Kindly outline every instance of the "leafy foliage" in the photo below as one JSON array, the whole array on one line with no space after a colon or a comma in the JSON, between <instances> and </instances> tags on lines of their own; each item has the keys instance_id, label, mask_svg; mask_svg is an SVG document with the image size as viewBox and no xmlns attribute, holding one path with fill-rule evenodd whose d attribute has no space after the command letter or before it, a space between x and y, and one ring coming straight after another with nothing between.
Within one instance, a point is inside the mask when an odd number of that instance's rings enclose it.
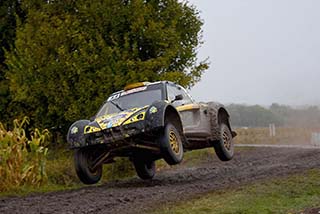
<instances>
[{"instance_id":1,"label":"leafy foliage","mask_svg":"<svg viewBox=\"0 0 320 214\"><path fill-rule=\"evenodd\" d=\"M46 142L49 134L48 130L39 131L38 129L35 129L31 136L31 140L27 139L25 131L23 128L28 122L28 118L24 118L20 123L17 119L14 122L14 127L12 131L6 130L0 122L0 178L1 176L0 184L0 189L1 191L19 187L26 184L39 186L39 185L46 181L46 176L45 167L47 151Z\"/></svg>"},{"instance_id":2,"label":"leafy foliage","mask_svg":"<svg viewBox=\"0 0 320 214\"><path fill-rule=\"evenodd\" d=\"M141 81L153 81L166 79L174 81L186 86L191 86L199 80L203 71L207 68L208 64L204 61L196 65L196 49L201 43L201 29L202 23L195 8L177 0L137 0L129 1L123 0L87 1L83 0L75 1L71 0L65 1L44 1L35 7L28 5L28 1L24 1L23 7L28 9L27 18L24 24L17 28L15 44L15 49L6 54L6 63L8 67L6 74L10 82L10 88L13 99L11 106L15 115L28 115L34 121L36 126L47 127L62 125L64 130L73 121L80 118L87 118L93 115L97 109L109 94L129 83Z\"/></svg>"},{"instance_id":3,"label":"leafy foliage","mask_svg":"<svg viewBox=\"0 0 320 214\"><path fill-rule=\"evenodd\" d=\"M1 0L0 5L0 37L0 119L4 120L8 120L8 114L11 111L5 111L8 107L10 102L9 83L5 76L5 72L6 67L5 62L5 50L11 50L14 45L15 36L15 32L17 24L17 22L22 20L25 18L25 14L20 4L20 0Z\"/></svg>"}]
</instances>

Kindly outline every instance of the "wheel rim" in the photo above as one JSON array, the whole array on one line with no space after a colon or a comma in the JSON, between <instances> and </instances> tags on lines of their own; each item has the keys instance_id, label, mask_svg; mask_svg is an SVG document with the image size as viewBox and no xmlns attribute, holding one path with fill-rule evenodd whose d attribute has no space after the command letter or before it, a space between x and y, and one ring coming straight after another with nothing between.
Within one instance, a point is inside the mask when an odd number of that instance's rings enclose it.
<instances>
[{"instance_id":1,"label":"wheel rim","mask_svg":"<svg viewBox=\"0 0 320 214\"><path fill-rule=\"evenodd\" d=\"M232 147L231 138L229 134L225 129L222 134L222 136L223 144L226 149L226 150L231 151Z\"/></svg>"},{"instance_id":2,"label":"wheel rim","mask_svg":"<svg viewBox=\"0 0 320 214\"><path fill-rule=\"evenodd\" d=\"M178 139L174 131L172 129L169 134L169 139L170 145L174 153L178 154L180 150Z\"/></svg>"}]
</instances>

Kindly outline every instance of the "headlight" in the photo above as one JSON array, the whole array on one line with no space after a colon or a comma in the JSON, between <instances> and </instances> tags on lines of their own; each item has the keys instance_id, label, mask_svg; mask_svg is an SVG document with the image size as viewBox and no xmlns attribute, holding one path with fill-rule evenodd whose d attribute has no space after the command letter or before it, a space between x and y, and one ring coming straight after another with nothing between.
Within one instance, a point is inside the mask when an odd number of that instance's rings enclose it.
<instances>
[{"instance_id":1,"label":"headlight","mask_svg":"<svg viewBox=\"0 0 320 214\"><path fill-rule=\"evenodd\" d=\"M125 121L124 121L122 125L126 125L132 123L133 123L144 120L145 118L146 112L147 111L143 110L141 111L140 111L134 114Z\"/></svg>"},{"instance_id":2,"label":"headlight","mask_svg":"<svg viewBox=\"0 0 320 214\"><path fill-rule=\"evenodd\" d=\"M93 133L101 131L101 129L98 124L98 123L94 121L95 122L92 122L86 126L85 126L84 130L84 134Z\"/></svg>"}]
</instances>

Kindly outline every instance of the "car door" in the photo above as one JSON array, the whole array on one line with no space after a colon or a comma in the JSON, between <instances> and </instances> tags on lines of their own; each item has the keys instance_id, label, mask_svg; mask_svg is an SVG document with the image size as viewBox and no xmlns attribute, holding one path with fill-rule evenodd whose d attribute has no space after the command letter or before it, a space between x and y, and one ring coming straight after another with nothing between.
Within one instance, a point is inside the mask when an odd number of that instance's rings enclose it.
<instances>
[{"instance_id":1,"label":"car door","mask_svg":"<svg viewBox=\"0 0 320 214\"><path fill-rule=\"evenodd\" d=\"M168 99L176 108L180 114L183 126L184 133L187 138L197 140L197 139L201 140L210 136L210 124L208 118L207 106L204 104L200 104L195 102L183 87L173 84L167 84L167 91ZM182 96L182 100L175 100L178 95Z\"/></svg>"}]
</instances>

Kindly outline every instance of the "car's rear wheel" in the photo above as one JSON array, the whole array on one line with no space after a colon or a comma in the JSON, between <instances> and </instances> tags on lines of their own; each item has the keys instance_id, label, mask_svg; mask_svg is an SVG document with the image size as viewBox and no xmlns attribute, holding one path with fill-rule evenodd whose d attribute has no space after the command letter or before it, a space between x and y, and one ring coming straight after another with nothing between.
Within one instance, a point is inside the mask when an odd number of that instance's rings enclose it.
<instances>
[{"instance_id":1,"label":"car's rear wheel","mask_svg":"<svg viewBox=\"0 0 320 214\"><path fill-rule=\"evenodd\" d=\"M230 129L223 121L220 125L220 133L219 140L213 144L214 146L215 151L218 157L221 161L228 161L232 159L234 154L234 146L232 134Z\"/></svg>"},{"instance_id":2,"label":"car's rear wheel","mask_svg":"<svg viewBox=\"0 0 320 214\"><path fill-rule=\"evenodd\" d=\"M155 161L148 161L144 160L134 159L133 162L134 166L138 176L142 179L144 180L148 180L153 178L155 174L156 170Z\"/></svg>"},{"instance_id":3,"label":"car's rear wheel","mask_svg":"<svg viewBox=\"0 0 320 214\"><path fill-rule=\"evenodd\" d=\"M97 166L94 170L93 167L94 161L95 159L94 150L79 149L75 151L74 155L74 159L75 169L78 176L81 181L85 184L94 184L101 180L102 174L102 165Z\"/></svg>"},{"instance_id":4,"label":"car's rear wheel","mask_svg":"<svg viewBox=\"0 0 320 214\"><path fill-rule=\"evenodd\" d=\"M165 125L163 134L159 139L160 147L162 155L164 159L169 165L173 165L177 164L181 162L183 158L183 146L180 133L179 132L174 125L169 122Z\"/></svg>"}]
</instances>

